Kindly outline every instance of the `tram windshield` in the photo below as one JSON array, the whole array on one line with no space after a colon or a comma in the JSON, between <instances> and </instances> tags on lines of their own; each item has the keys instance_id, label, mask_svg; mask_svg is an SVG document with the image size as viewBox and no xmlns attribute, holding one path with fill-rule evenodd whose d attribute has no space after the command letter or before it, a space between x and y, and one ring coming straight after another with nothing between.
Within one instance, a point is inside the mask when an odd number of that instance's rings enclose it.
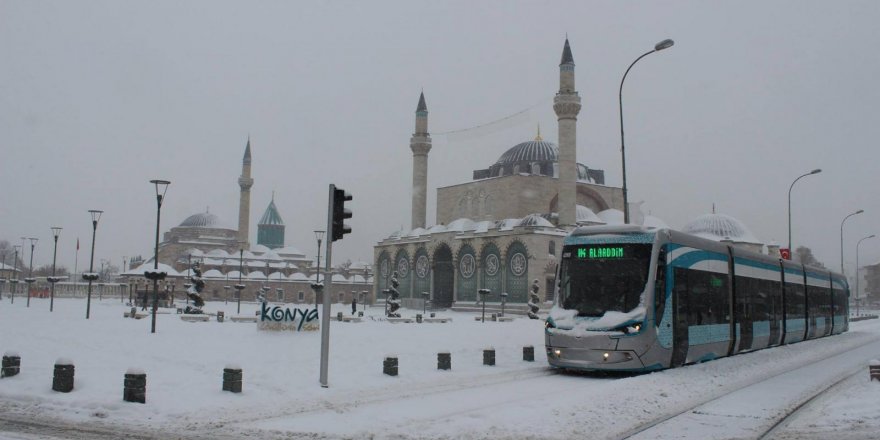
<instances>
[{"instance_id":1,"label":"tram windshield","mask_svg":"<svg viewBox=\"0 0 880 440\"><path fill-rule=\"evenodd\" d=\"M584 245L566 246L563 251L560 275L560 288L559 305L565 309L578 311L577 316L600 317L610 311L626 313L637 307L646 284L652 248L652 244L603 244L601 245Z\"/></svg>"}]
</instances>

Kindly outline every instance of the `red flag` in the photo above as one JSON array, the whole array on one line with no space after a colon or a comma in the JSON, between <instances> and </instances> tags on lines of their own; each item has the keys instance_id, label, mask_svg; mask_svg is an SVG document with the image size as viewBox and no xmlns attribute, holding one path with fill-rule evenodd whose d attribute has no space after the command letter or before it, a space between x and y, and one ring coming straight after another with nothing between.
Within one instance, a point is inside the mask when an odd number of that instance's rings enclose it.
<instances>
[{"instance_id":1,"label":"red flag","mask_svg":"<svg viewBox=\"0 0 880 440\"><path fill-rule=\"evenodd\" d=\"M80 249L79 238L77 238L77 242L76 249L78 251Z\"/></svg>"}]
</instances>

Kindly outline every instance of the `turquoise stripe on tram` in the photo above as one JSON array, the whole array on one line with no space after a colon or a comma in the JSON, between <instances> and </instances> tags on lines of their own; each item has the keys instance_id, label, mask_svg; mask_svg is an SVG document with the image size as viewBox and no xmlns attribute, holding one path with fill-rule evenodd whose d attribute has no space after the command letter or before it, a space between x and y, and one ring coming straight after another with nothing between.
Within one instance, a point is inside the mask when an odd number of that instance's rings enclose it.
<instances>
[{"instance_id":1,"label":"turquoise stripe on tram","mask_svg":"<svg viewBox=\"0 0 880 440\"><path fill-rule=\"evenodd\" d=\"M704 261L708 261L712 260L725 262L728 260L727 255L703 250L695 250L684 253L668 263L670 266L677 267L689 268L695 264Z\"/></svg>"}]
</instances>

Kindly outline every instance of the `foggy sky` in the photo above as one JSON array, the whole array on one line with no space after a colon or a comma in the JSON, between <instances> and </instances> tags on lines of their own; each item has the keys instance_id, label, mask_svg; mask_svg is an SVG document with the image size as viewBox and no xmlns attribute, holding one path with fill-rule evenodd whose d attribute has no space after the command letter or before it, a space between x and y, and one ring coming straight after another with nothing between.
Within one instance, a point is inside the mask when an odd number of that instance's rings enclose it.
<instances>
[{"instance_id":1,"label":"foggy sky","mask_svg":"<svg viewBox=\"0 0 880 440\"><path fill-rule=\"evenodd\" d=\"M275 190L275 202L286 224L286 242L315 257L314 229L326 229L327 184L334 183L352 192L353 232L334 247L334 262L372 259L372 245L400 228L410 229L412 156L409 145L419 93L425 91L434 146L429 155L428 225L434 224L437 187L465 182L515 144L533 139L539 122L546 140L557 142L557 122L552 109L563 42L568 35L576 64L576 83L583 105L578 120L577 161L605 171L607 185L621 186L618 86L627 66L661 39L674 38L675 47L643 58L630 72L623 91L629 198L676 229L713 208L742 220L760 240L786 245L788 189L795 177L819 167L823 173L801 179L792 192L793 243L810 247L829 268L840 270L840 220L858 208L867 211L846 221L845 260L851 273L857 239L880 231L880 200L877 196L879 65L876 49L880 4L874 1L620 2L575 1L569 2L456 1L432 2L0 1L0 237L18 245L22 236L40 237L33 264L52 263L51 226L62 226L58 262L73 270L76 238L80 238L79 269L89 262L90 208L106 211L97 229L96 262L103 257L120 266L122 256L153 255L156 207L152 178L171 180L162 212L162 232L206 208L236 228L241 158L249 135L254 149L250 238L256 243L256 225ZM516 122L447 136L440 134L492 122L529 108ZM860 263L880 261L879 238L862 243Z\"/></svg>"}]
</instances>

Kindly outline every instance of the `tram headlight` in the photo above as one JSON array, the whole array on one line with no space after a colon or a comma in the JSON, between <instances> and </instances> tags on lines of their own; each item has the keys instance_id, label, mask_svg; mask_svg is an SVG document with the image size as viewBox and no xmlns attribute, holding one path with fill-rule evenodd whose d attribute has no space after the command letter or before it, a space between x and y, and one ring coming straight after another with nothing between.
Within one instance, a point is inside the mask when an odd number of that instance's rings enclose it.
<instances>
[{"instance_id":1,"label":"tram headlight","mask_svg":"<svg viewBox=\"0 0 880 440\"><path fill-rule=\"evenodd\" d=\"M558 357L561 357L562 352L561 349L554 349L553 352L554 355Z\"/></svg>"},{"instance_id":2,"label":"tram headlight","mask_svg":"<svg viewBox=\"0 0 880 440\"><path fill-rule=\"evenodd\" d=\"M605 352L604 354L603 352L603 361L607 361L609 359L610 355L610 353L609 352Z\"/></svg>"}]
</instances>

